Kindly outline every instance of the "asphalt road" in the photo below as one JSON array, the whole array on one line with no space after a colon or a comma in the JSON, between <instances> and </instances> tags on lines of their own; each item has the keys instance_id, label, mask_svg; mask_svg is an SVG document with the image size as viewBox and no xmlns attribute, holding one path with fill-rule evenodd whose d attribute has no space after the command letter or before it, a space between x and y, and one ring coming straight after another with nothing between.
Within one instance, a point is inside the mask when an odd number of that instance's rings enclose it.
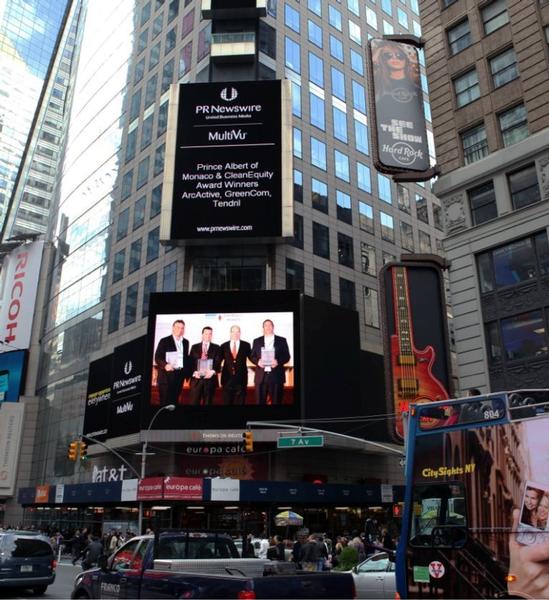
<instances>
[{"instance_id":1,"label":"asphalt road","mask_svg":"<svg viewBox=\"0 0 549 600\"><path fill-rule=\"evenodd\" d=\"M62 600L69 599L73 588L74 579L77 574L82 571L81 566L73 566L70 564L58 564L56 571L56 578L54 584L48 587L46 593L42 596L38 597L33 594L32 590L20 589L4 589L0 588L0 600L9 600L30 599L37 600L37 598L50 599L57 599Z\"/></svg>"}]
</instances>

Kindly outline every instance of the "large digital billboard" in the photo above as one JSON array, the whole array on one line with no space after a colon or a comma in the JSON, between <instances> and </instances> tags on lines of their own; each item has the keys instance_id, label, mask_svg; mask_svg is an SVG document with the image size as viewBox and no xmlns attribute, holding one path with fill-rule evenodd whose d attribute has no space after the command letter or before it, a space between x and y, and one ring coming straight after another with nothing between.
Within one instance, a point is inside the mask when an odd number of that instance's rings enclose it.
<instances>
[{"instance_id":1,"label":"large digital billboard","mask_svg":"<svg viewBox=\"0 0 549 600\"><path fill-rule=\"evenodd\" d=\"M171 88L161 222L161 238L167 240L228 239L291 236L293 231L291 152L290 103L287 83L277 80L182 84Z\"/></svg>"},{"instance_id":2,"label":"large digital billboard","mask_svg":"<svg viewBox=\"0 0 549 600\"><path fill-rule=\"evenodd\" d=\"M0 353L0 403L5 402L17 402L20 396L24 391L26 369L27 351L23 350L17 350L9 352Z\"/></svg>"},{"instance_id":3,"label":"large digital billboard","mask_svg":"<svg viewBox=\"0 0 549 600\"><path fill-rule=\"evenodd\" d=\"M441 267L435 262L412 262L390 263L381 269L382 312L384 331L384 348L387 406L388 413L394 413L394 420L389 421L390 434L397 441L404 440L403 412L407 412L410 403L444 400L451 397L451 383L450 360L446 314L446 305L442 283Z\"/></svg>"},{"instance_id":4,"label":"large digital billboard","mask_svg":"<svg viewBox=\"0 0 549 600\"><path fill-rule=\"evenodd\" d=\"M108 422L111 405L112 368L113 358L113 354L108 355L90 363L89 368L85 410L84 415L83 435L102 441L106 438L108 430Z\"/></svg>"},{"instance_id":5,"label":"large digital billboard","mask_svg":"<svg viewBox=\"0 0 549 600\"><path fill-rule=\"evenodd\" d=\"M247 419L262 418L292 418L300 413L300 373L299 330L300 292L271 291L266 292L182 293L152 294L150 304L148 363L150 378L149 392L142 427L162 405L174 404L178 409L159 421L160 428L241 427Z\"/></svg>"},{"instance_id":6,"label":"large digital billboard","mask_svg":"<svg viewBox=\"0 0 549 600\"><path fill-rule=\"evenodd\" d=\"M434 172L430 167L429 151L424 110L424 102L420 76L420 67L417 44L405 43L410 38L404 37L402 41L397 41L393 35L385 39L372 39L368 42L369 60L370 87L373 91L370 101L374 125L372 129L374 164L379 171L391 174L409 174L408 180L417 180L433 177Z\"/></svg>"}]
</instances>

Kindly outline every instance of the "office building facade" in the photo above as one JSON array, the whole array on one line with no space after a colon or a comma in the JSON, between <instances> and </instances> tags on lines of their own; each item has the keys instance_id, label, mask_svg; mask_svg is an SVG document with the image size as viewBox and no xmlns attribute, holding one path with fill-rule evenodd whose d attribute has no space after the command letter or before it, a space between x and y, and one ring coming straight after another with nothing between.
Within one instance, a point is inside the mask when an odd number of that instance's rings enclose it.
<instances>
[{"instance_id":1,"label":"office building facade","mask_svg":"<svg viewBox=\"0 0 549 600\"><path fill-rule=\"evenodd\" d=\"M464 0L421 3L422 23L427 44L425 48L437 157L443 173L434 188L443 205L446 233L444 244L450 266L450 291L453 310L460 391L473 387L488 391L507 389L547 387L548 345L547 325L549 180L548 170L549 114L545 100L549 87L548 63L549 7L545 2L508 2L502 0L480 3Z\"/></svg>"}]
</instances>

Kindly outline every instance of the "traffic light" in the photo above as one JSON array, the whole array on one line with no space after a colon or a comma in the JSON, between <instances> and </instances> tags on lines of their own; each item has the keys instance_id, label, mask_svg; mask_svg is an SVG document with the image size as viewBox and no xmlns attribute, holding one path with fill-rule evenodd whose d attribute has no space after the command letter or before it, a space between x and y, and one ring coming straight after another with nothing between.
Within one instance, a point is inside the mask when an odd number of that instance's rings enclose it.
<instances>
[{"instance_id":1,"label":"traffic light","mask_svg":"<svg viewBox=\"0 0 549 600\"><path fill-rule=\"evenodd\" d=\"M402 502L393 504L392 511L394 519L395 518L401 518L403 514L403 510L404 506Z\"/></svg>"},{"instance_id":2,"label":"traffic light","mask_svg":"<svg viewBox=\"0 0 549 600\"><path fill-rule=\"evenodd\" d=\"M85 461L87 460L87 443L83 441L79 441L79 446L80 460Z\"/></svg>"},{"instance_id":3,"label":"traffic light","mask_svg":"<svg viewBox=\"0 0 549 600\"><path fill-rule=\"evenodd\" d=\"M253 434L251 431L247 431L243 433L244 445L244 451L247 452L253 452Z\"/></svg>"},{"instance_id":4,"label":"traffic light","mask_svg":"<svg viewBox=\"0 0 549 600\"><path fill-rule=\"evenodd\" d=\"M69 446L68 455L68 459L72 461L76 461L78 457L79 446L79 442L77 441L72 441Z\"/></svg>"}]
</instances>

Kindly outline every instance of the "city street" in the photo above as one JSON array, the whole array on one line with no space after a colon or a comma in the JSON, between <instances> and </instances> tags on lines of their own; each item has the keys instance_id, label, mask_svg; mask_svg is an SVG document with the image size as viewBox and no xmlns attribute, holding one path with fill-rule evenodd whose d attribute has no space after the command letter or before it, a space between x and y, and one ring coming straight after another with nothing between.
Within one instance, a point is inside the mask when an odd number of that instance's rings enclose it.
<instances>
[{"instance_id":1,"label":"city street","mask_svg":"<svg viewBox=\"0 0 549 600\"><path fill-rule=\"evenodd\" d=\"M74 579L78 573L82 570L80 566L74 566L70 564L64 564L62 563L57 566L55 583L47 588L47 592L40 598L51 599L69 599L72 591ZM37 598L30 589L28 590L0 589L0 600L13 600Z\"/></svg>"}]
</instances>

